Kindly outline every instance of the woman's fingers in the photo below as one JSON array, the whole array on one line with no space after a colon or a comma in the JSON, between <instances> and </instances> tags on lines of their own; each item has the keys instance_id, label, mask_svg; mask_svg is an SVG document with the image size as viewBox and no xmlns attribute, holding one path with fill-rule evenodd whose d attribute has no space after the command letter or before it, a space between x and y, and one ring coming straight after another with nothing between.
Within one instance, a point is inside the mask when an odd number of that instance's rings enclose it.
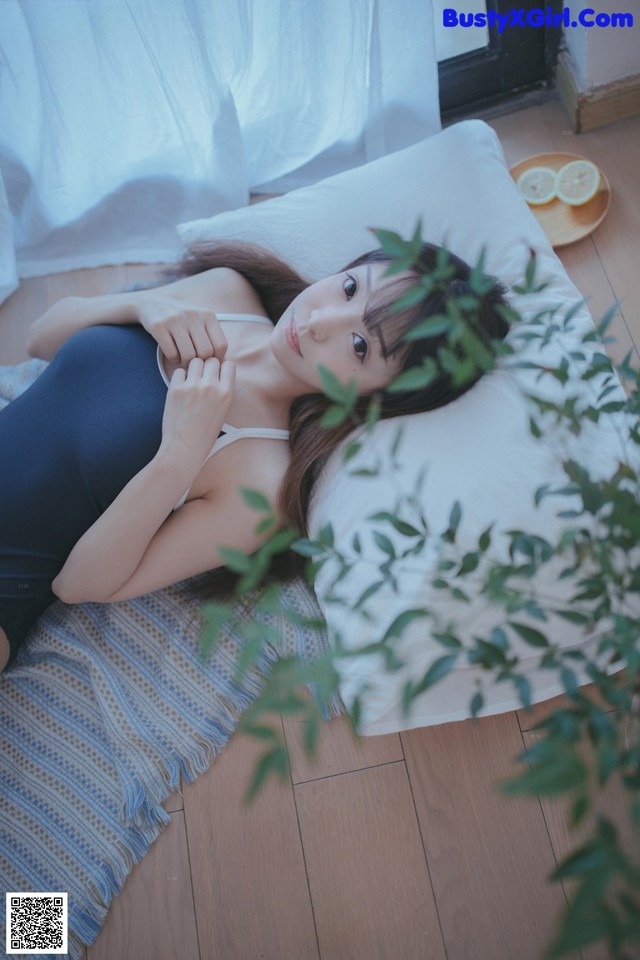
<instances>
[{"instance_id":1,"label":"woman's fingers","mask_svg":"<svg viewBox=\"0 0 640 960\"><path fill-rule=\"evenodd\" d=\"M198 354L193 342L188 327L181 325L175 325L171 331L179 356L180 363L186 367Z\"/></svg>"},{"instance_id":2,"label":"woman's fingers","mask_svg":"<svg viewBox=\"0 0 640 960\"><path fill-rule=\"evenodd\" d=\"M224 359L228 347L226 338L215 315L197 316L191 315L186 318L184 323L174 326L171 331L175 347L179 355L179 361L186 366L193 358L198 357L205 360L214 356L220 360Z\"/></svg>"},{"instance_id":3,"label":"woman's fingers","mask_svg":"<svg viewBox=\"0 0 640 960\"><path fill-rule=\"evenodd\" d=\"M164 355L173 363L179 363L186 367L193 358L198 357L204 359L214 356L221 360L225 358L227 350L227 341L214 311L202 307L190 306L161 292L149 292L141 299L138 310L138 318L143 327L156 339Z\"/></svg>"},{"instance_id":4,"label":"woman's fingers","mask_svg":"<svg viewBox=\"0 0 640 960\"><path fill-rule=\"evenodd\" d=\"M235 385L236 370L236 366L234 362L226 360L220 362L216 357L205 360L202 376L207 379L212 383L219 383L223 394L232 393Z\"/></svg>"},{"instance_id":5,"label":"woman's fingers","mask_svg":"<svg viewBox=\"0 0 640 960\"><path fill-rule=\"evenodd\" d=\"M195 349L195 355L204 359L215 356L220 360L224 359L227 349L227 341L215 314L209 314L194 321L188 329Z\"/></svg>"},{"instance_id":6,"label":"woman's fingers","mask_svg":"<svg viewBox=\"0 0 640 960\"><path fill-rule=\"evenodd\" d=\"M154 333L154 337L159 346L162 353L172 364L177 364L181 362L180 353L169 330L159 330Z\"/></svg>"},{"instance_id":7,"label":"woman's fingers","mask_svg":"<svg viewBox=\"0 0 640 960\"><path fill-rule=\"evenodd\" d=\"M219 373L221 386L227 391L232 391L235 385L236 373L236 366L234 362L230 361L225 361L221 364Z\"/></svg>"},{"instance_id":8,"label":"woman's fingers","mask_svg":"<svg viewBox=\"0 0 640 960\"><path fill-rule=\"evenodd\" d=\"M162 427L163 445L182 456L192 457L197 464L201 464L209 453L230 408L233 397L235 365L229 361L220 362L215 356L205 360L196 357L190 361L188 368L178 367L173 373L166 401Z\"/></svg>"},{"instance_id":9,"label":"woman's fingers","mask_svg":"<svg viewBox=\"0 0 640 960\"><path fill-rule=\"evenodd\" d=\"M214 314L206 319L205 324L205 332L213 350L213 355L221 361L225 358L227 351L228 343L217 318Z\"/></svg>"}]
</instances>

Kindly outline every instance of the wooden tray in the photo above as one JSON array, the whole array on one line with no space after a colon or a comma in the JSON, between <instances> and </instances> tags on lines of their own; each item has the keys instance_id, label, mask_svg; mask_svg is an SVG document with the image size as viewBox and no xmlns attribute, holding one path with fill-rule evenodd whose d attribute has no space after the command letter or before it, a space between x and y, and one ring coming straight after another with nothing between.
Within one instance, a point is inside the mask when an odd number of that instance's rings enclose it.
<instances>
[{"instance_id":1,"label":"wooden tray","mask_svg":"<svg viewBox=\"0 0 640 960\"><path fill-rule=\"evenodd\" d=\"M604 173L600 171L601 176L599 188L595 196L585 204L575 207L568 205L556 198L544 205L530 205L529 207L555 248L561 247L578 241L593 232L607 214L611 199L611 191L609 183ZM510 172L515 181L526 170L535 166L546 166L558 172L566 163L580 159L587 159L571 153L554 152L535 155L525 158L510 168Z\"/></svg>"}]
</instances>

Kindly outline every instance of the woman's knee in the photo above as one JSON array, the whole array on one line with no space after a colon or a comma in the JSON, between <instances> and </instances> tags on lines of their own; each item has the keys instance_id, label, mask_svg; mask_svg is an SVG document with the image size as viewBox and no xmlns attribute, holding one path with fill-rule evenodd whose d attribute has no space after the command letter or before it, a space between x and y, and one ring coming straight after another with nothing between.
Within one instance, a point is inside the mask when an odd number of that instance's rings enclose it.
<instances>
[{"instance_id":1,"label":"woman's knee","mask_svg":"<svg viewBox=\"0 0 640 960\"><path fill-rule=\"evenodd\" d=\"M0 673L4 670L8 662L10 655L10 645L5 631L0 626Z\"/></svg>"}]
</instances>

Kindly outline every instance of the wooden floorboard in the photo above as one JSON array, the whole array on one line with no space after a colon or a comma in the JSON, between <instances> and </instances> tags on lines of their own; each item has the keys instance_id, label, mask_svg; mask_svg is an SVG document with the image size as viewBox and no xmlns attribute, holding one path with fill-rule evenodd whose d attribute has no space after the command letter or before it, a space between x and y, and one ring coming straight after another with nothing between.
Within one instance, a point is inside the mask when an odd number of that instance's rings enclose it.
<instances>
[{"instance_id":1,"label":"wooden floorboard","mask_svg":"<svg viewBox=\"0 0 640 960\"><path fill-rule=\"evenodd\" d=\"M284 718L284 726L292 773L293 782L298 783L405 759L398 733L375 737L359 738L354 735L347 717L335 719L326 724L319 742L317 755L311 759L306 755L302 743L303 728L304 722L295 717L289 716Z\"/></svg>"},{"instance_id":2,"label":"wooden floorboard","mask_svg":"<svg viewBox=\"0 0 640 960\"><path fill-rule=\"evenodd\" d=\"M276 960L318 957L313 911L305 867L305 861L291 782L271 782L251 807L244 803L250 773L263 745L244 736L236 736L206 774L184 789L184 806L199 939L201 960L229 960L234 957Z\"/></svg>"},{"instance_id":3,"label":"wooden floorboard","mask_svg":"<svg viewBox=\"0 0 640 960\"><path fill-rule=\"evenodd\" d=\"M550 707L546 705L473 724L468 722L353 742L346 719L331 722L324 733L317 762L311 764L300 749L300 722L287 718L284 727L291 752L292 778L284 785L273 784L248 811L242 801L259 746L238 736L206 774L167 800L172 822L128 879L87 959L149 960L178 956L193 960L340 960L379 957L383 960L503 960L539 960L565 898L562 889L544 879L576 839L568 833L565 812L556 803L508 800L497 793L496 782L514 770L513 757L537 735L529 731ZM552 101L492 120L509 164L535 153L561 149L590 157L607 173L614 194L609 215L592 236L559 252L568 272L588 302L596 320L618 299L621 305L613 327L618 341L608 349L615 360L640 344L640 271L638 267L640 118L582 135L572 134L560 103ZM157 265L133 265L86 270L29 280L0 308L0 364L23 361L28 327L56 298L103 293L157 274ZM607 808L625 831L624 808L614 790ZM602 960L603 952L585 951L584 960Z\"/></svg>"},{"instance_id":4,"label":"wooden floorboard","mask_svg":"<svg viewBox=\"0 0 640 960\"><path fill-rule=\"evenodd\" d=\"M628 798L618 775L614 776L604 787L596 788L595 762L592 751L585 746L582 756L591 774L590 787L594 794L598 789L598 799L591 814L578 827L572 827L569 820L570 803L564 800L555 800L543 798L541 802L555 857L559 863L586 841L594 826L596 814L600 814L608 819L619 830L622 847L627 850L637 849L637 839L634 835L627 808ZM594 945L582 950L583 960L610 960L610 954L605 945ZM541 733L529 731L524 734L524 740L527 747L532 746L541 737ZM563 885L568 899L575 893L575 885L564 880Z\"/></svg>"},{"instance_id":5,"label":"wooden floorboard","mask_svg":"<svg viewBox=\"0 0 640 960\"><path fill-rule=\"evenodd\" d=\"M116 898L112 905L106 922L96 941L87 951L88 960L148 960L152 958L180 958L184 960L200 960L190 866L187 845L184 812L172 813L171 822L143 860L133 870L126 882L124 894Z\"/></svg>"},{"instance_id":6,"label":"wooden floorboard","mask_svg":"<svg viewBox=\"0 0 640 960\"><path fill-rule=\"evenodd\" d=\"M539 960L565 903L562 888L548 884L546 880L556 865L553 850L538 800L507 797L499 791L499 785L518 771L513 759L525 748L515 714L510 713L476 722L466 721L410 731L402 734L407 766L449 960Z\"/></svg>"},{"instance_id":7,"label":"wooden floorboard","mask_svg":"<svg viewBox=\"0 0 640 960\"><path fill-rule=\"evenodd\" d=\"M402 761L300 784L295 791L322 960L389 960L396 957L405 960L445 960L446 955L406 769Z\"/></svg>"}]
</instances>

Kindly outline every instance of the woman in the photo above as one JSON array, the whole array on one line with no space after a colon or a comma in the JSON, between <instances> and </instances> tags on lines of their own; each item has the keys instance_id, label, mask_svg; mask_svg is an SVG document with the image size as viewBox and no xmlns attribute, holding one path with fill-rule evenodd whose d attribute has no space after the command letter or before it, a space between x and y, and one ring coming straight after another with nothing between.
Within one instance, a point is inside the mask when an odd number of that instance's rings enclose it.
<instances>
[{"instance_id":1,"label":"woman","mask_svg":"<svg viewBox=\"0 0 640 960\"><path fill-rule=\"evenodd\" d=\"M427 316L444 312L448 298L471 292L469 266L450 254L447 281L435 285L426 302L393 312L389 307L421 276L435 271L444 251L426 243L414 268L386 276L390 258L378 249L359 258L337 274L311 285L266 250L240 245L194 247L177 270L177 280L151 290L87 298L69 297L51 307L30 329L28 354L52 361L35 383L0 414L0 448L11 467L3 481L0 521L0 670L10 663L37 617L58 597L67 603L128 600L224 564L218 549L226 545L251 553L266 537L256 531L257 517L238 491L241 486L255 488L278 506L283 519L304 530L310 489L324 460L353 424L323 430L318 424L326 405L318 367L327 367L341 382L356 381L361 412L375 394L383 417L426 410L446 404L470 386L456 387L443 371L429 387L409 393L389 393L385 390L400 371L434 355L446 336L406 342L404 334ZM485 343L505 337L504 292L496 282L481 298L475 329Z\"/></svg>"}]
</instances>

